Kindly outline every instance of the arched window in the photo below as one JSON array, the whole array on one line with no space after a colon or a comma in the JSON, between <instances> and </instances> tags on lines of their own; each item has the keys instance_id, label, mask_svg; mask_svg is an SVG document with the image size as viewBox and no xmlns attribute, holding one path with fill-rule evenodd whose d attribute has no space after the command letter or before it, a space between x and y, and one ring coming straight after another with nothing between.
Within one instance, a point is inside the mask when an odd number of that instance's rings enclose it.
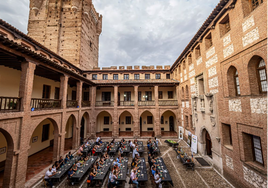
<instances>
[{"instance_id":1,"label":"arched window","mask_svg":"<svg viewBox=\"0 0 268 188\"><path fill-rule=\"evenodd\" d=\"M182 100L184 100L184 88L182 87L181 93L183 94L181 95L182 97L181 101Z\"/></svg>"},{"instance_id":2,"label":"arched window","mask_svg":"<svg viewBox=\"0 0 268 188\"><path fill-rule=\"evenodd\" d=\"M186 92L186 97L185 95L186 100L189 100L189 92L188 85L186 85L186 90L185 88Z\"/></svg>"},{"instance_id":3,"label":"arched window","mask_svg":"<svg viewBox=\"0 0 268 188\"><path fill-rule=\"evenodd\" d=\"M181 66L179 66L179 75L181 72Z\"/></svg>"},{"instance_id":4,"label":"arched window","mask_svg":"<svg viewBox=\"0 0 268 188\"><path fill-rule=\"evenodd\" d=\"M238 75L237 69L234 76L235 81L236 95L240 95L240 87Z\"/></svg>"},{"instance_id":5,"label":"arched window","mask_svg":"<svg viewBox=\"0 0 268 188\"><path fill-rule=\"evenodd\" d=\"M257 70L258 79L260 91L262 93L267 92L267 83L266 68L265 70L266 66L265 63L263 59L262 58L258 65Z\"/></svg>"}]
</instances>

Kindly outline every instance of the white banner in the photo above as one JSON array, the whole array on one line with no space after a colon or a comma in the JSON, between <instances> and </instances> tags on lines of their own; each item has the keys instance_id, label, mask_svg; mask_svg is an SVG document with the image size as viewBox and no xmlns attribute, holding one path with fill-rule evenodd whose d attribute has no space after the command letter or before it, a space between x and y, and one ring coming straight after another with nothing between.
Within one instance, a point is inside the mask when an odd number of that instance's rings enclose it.
<instances>
[{"instance_id":1,"label":"white banner","mask_svg":"<svg viewBox=\"0 0 268 188\"><path fill-rule=\"evenodd\" d=\"M179 139L182 140L183 140L183 127L179 126Z\"/></svg>"},{"instance_id":2,"label":"white banner","mask_svg":"<svg viewBox=\"0 0 268 188\"><path fill-rule=\"evenodd\" d=\"M192 152L196 154L197 152L197 136L196 135L192 135L191 149Z\"/></svg>"}]
</instances>

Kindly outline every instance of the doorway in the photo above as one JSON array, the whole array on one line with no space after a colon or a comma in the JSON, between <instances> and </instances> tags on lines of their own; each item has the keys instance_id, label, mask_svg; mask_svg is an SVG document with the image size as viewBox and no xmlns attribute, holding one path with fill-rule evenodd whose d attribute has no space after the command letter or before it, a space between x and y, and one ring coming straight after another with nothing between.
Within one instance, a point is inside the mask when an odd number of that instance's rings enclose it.
<instances>
[{"instance_id":1,"label":"doorway","mask_svg":"<svg viewBox=\"0 0 268 188\"><path fill-rule=\"evenodd\" d=\"M170 131L172 131L173 133L174 129L174 118L175 117L171 116L169 118L169 125Z\"/></svg>"},{"instance_id":2,"label":"doorway","mask_svg":"<svg viewBox=\"0 0 268 188\"><path fill-rule=\"evenodd\" d=\"M212 149L211 151L212 147L212 144L210 136L208 132L206 130L206 151L208 156L212 158Z\"/></svg>"},{"instance_id":3,"label":"doorway","mask_svg":"<svg viewBox=\"0 0 268 188\"><path fill-rule=\"evenodd\" d=\"M85 126L85 119L83 116L81 122L80 135L80 144L83 144L85 132L84 130Z\"/></svg>"}]
</instances>

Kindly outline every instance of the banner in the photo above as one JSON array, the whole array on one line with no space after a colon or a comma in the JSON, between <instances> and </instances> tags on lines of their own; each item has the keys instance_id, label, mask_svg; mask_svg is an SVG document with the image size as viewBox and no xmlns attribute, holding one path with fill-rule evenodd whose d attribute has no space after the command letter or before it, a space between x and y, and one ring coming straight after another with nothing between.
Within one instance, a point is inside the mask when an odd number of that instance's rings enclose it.
<instances>
[{"instance_id":1,"label":"banner","mask_svg":"<svg viewBox=\"0 0 268 188\"><path fill-rule=\"evenodd\" d=\"M191 151L196 154L197 152L197 136L196 135L192 135L192 140L191 147Z\"/></svg>"},{"instance_id":2,"label":"banner","mask_svg":"<svg viewBox=\"0 0 268 188\"><path fill-rule=\"evenodd\" d=\"M183 140L183 127L179 126L179 139L182 140Z\"/></svg>"},{"instance_id":3,"label":"banner","mask_svg":"<svg viewBox=\"0 0 268 188\"><path fill-rule=\"evenodd\" d=\"M188 132L188 136L187 143L191 148L192 135L193 134L189 131Z\"/></svg>"}]
</instances>

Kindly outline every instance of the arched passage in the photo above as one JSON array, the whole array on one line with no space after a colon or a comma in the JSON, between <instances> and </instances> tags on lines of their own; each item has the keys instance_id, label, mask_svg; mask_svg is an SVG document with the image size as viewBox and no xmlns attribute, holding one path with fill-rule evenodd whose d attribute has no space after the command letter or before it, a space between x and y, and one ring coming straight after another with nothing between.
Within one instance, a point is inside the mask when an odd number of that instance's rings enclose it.
<instances>
[{"instance_id":1,"label":"arched passage","mask_svg":"<svg viewBox=\"0 0 268 188\"><path fill-rule=\"evenodd\" d=\"M110 113L106 111L103 111L99 113L96 120L96 135L98 136L107 137L111 137L112 135L112 126L113 122L112 117Z\"/></svg>"},{"instance_id":2,"label":"arched passage","mask_svg":"<svg viewBox=\"0 0 268 188\"><path fill-rule=\"evenodd\" d=\"M207 155L212 158L212 142L209 132L204 128L202 131L202 135L201 139L202 138L203 148L203 152L206 156Z\"/></svg>"},{"instance_id":3,"label":"arched passage","mask_svg":"<svg viewBox=\"0 0 268 188\"><path fill-rule=\"evenodd\" d=\"M177 136L177 130L176 117L174 113L172 111L168 110L166 111L162 114L160 118L161 130L161 135L164 136Z\"/></svg>"},{"instance_id":4,"label":"arched passage","mask_svg":"<svg viewBox=\"0 0 268 188\"><path fill-rule=\"evenodd\" d=\"M46 119L39 123L33 132L31 137L29 141L30 148L28 151L28 159L27 168L26 181L27 181L40 172L45 168L46 168L53 162L57 160L59 151L58 152L58 147L59 129L57 124L53 119L49 118Z\"/></svg>"},{"instance_id":5,"label":"arched passage","mask_svg":"<svg viewBox=\"0 0 268 188\"><path fill-rule=\"evenodd\" d=\"M80 126L80 143L82 144L85 139L87 138L87 134L89 134L89 114L86 112L85 112L82 117L81 119Z\"/></svg>"},{"instance_id":6,"label":"arched passage","mask_svg":"<svg viewBox=\"0 0 268 188\"><path fill-rule=\"evenodd\" d=\"M4 130L0 128L0 169L0 187L10 187L11 172L12 170L13 157L14 143L12 138L10 134Z\"/></svg>"},{"instance_id":7,"label":"arched passage","mask_svg":"<svg viewBox=\"0 0 268 188\"><path fill-rule=\"evenodd\" d=\"M140 135L143 136L152 136L156 135L154 133L154 118L152 113L148 111L144 111L140 116Z\"/></svg>"},{"instance_id":8,"label":"arched passage","mask_svg":"<svg viewBox=\"0 0 268 188\"><path fill-rule=\"evenodd\" d=\"M120 114L119 119L119 136L133 136L134 127L134 123L132 114L130 112L126 111L124 111L124 112Z\"/></svg>"},{"instance_id":9,"label":"arched passage","mask_svg":"<svg viewBox=\"0 0 268 188\"><path fill-rule=\"evenodd\" d=\"M71 115L68 119L66 124L65 133L65 146L64 150L67 151L72 150L70 149L75 149L76 147L76 119L74 115Z\"/></svg>"}]
</instances>

